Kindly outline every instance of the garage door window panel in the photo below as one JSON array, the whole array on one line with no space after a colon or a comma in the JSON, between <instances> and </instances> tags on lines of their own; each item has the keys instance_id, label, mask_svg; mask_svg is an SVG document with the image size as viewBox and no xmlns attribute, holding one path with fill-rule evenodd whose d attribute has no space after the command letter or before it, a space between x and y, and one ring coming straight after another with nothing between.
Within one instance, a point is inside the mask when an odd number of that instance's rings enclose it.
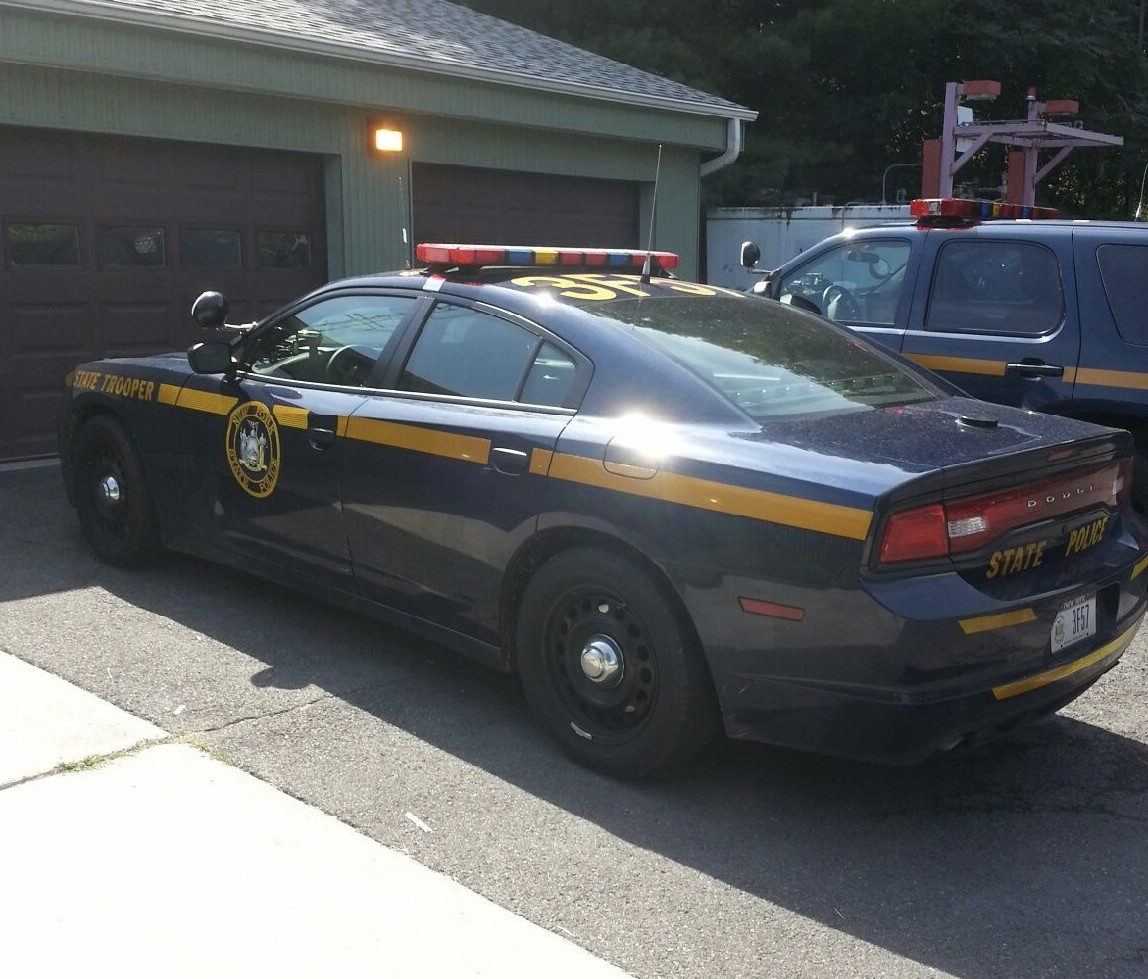
<instances>
[{"instance_id":1,"label":"garage door window panel","mask_svg":"<svg viewBox=\"0 0 1148 979\"><path fill-rule=\"evenodd\" d=\"M122 227L101 227L97 229L97 252L100 267L108 269L121 268L164 267L167 263L165 231L162 227L148 226L126 226Z\"/></svg>"},{"instance_id":2,"label":"garage door window panel","mask_svg":"<svg viewBox=\"0 0 1148 979\"><path fill-rule=\"evenodd\" d=\"M203 228L185 228L180 231L181 264L187 268L242 269L242 256L241 233L235 229Z\"/></svg>"},{"instance_id":3,"label":"garage door window panel","mask_svg":"<svg viewBox=\"0 0 1148 979\"><path fill-rule=\"evenodd\" d=\"M7 222L4 227L5 262L9 268L30 267L77 267L81 265L80 230L79 224L39 222Z\"/></svg>"},{"instance_id":4,"label":"garage door window panel","mask_svg":"<svg viewBox=\"0 0 1148 979\"><path fill-rule=\"evenodd\" d=\"M399 390L431 394L508 401L516 400L539 351L541 340L537 335L512 322L472 308L440 303L432 311L423 327L399 379Z\"/></svg>"},{"instance_id":5,"label":"garage door window panel","mask_svg":"<svg viewBox=\"0 0 1148 979\"><path fill-rule=\"evenodd\" d=\"M1040 336L1053 332L1064 319L1064 300L1059 264L1055 254L1043 246L1022 242L987 241L949 242L939 251L924 327L930 331L1025 336Z\"/></svg>"},{"instance_id":6,"label":"garage door window panel","mask_svg":"<svg viewBox=\"0 0 1148 979\"><path fill-rule=\"evenodd\" d=\"M308 233L301 231L283 231L261 230L256 232L256 242L257 264L260 269L310 269L312 264L311 238Z\"/></svg>"},{"instance_id":7,"label":"garage door window panel","mask_svg":"<svg viewBox=\"0 0 1148 979\"><path fill-rule=\"evenodd\" d=\"M366 386L375 372L376 363L397 333L399 325L411 311L416 300L410 297L372 295L336 297L297 311L258 336L244 357L255 374L343 386Z\"/></svg>"}]
</instances>

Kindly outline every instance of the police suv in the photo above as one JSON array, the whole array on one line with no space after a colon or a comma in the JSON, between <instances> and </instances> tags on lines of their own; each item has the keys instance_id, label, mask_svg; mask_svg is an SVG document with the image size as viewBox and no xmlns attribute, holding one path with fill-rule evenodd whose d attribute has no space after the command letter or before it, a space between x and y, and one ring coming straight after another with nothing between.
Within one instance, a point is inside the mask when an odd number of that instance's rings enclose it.
<instances>
[{"instance_id":1,"label":"police suv","mask_svg":"<svg viewBox=\"0 0 1148 979\"><path fill-rule=\"evenodd\" d=\"M848 230L820 243L764 277L752 290L780 301L815 310L941 374L977 398L1033 410L1071 416L1131 430L1136 442L1136 504L1142 511L1148 498L1148 225L1059 219L1053 209L946 198L913 201L909 212L916 222ZM756 248L747 241L742 250L743 265L753 268Z\"/></svg>"}]
</instances>

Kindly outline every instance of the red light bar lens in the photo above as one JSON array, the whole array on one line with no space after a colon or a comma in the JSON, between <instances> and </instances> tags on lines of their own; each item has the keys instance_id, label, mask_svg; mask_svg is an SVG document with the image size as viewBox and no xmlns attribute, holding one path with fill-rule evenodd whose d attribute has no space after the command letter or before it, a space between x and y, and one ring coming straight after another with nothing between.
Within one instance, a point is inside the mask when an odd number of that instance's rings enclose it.
<instances>
[{"instance_id":1,"label":"red light bar lens","mask_svg":"<svg viewBox=\"0 0 1148 979\"><path fill-rule=\"evenodd\" d=\"M680 259L676 253L657 251L651 252L627 249L583 249L540 246L509 246L418 243L415 250L417 262L430 265L487 266L505 265L577 267L584 268L641 269L649 256L651 269L671 270L677 267Z\"/></svg>"}]
</instances>

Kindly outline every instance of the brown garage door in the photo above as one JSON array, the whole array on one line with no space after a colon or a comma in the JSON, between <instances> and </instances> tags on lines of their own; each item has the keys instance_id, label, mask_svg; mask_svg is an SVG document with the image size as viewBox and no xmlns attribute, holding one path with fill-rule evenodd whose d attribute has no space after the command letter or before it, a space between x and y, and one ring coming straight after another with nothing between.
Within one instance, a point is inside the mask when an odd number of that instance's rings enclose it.
<instances>
[{"instance_id":1,"label":"brown garage door","mask_svg":"<svg viewBox=\"0 0 1148 979\"><path fill-rule=\"evenodd\" d=\"M254 319L326 280L322 164L319 157L239 148L0 127L0 459L31 457L55 451L54 427L64 375L74 364L103 356L128 356L182 348L197 336L188 312L194 297L206 289L220 289L231 299L233 321Z\"/></svg>"},{"instance_id":2,"label":"brown garage door","mask_svg":"<svg viewBox=\"0 0 1148 979\"><path fill-rule=\"evenodd\" d=\"M413 226L416 241L609 247L635 247L639 246L639 187L632 183L442 165L416 164L413 168Z\"/></svg>"}]
</instances>

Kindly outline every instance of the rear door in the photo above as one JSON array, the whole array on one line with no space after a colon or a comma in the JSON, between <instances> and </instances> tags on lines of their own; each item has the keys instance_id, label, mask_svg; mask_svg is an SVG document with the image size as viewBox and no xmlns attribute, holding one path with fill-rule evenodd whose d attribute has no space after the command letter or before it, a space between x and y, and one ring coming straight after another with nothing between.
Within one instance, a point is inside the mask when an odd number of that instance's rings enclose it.
<instances>
[{"instance_id":1,"label":"rear door","mask_svg":"<svg viewBox=\"0 0 1148 979\"><path fill-rule=\"evenodd\" d=\"M1071 285L1071 236L1067 234L1025 240L982 227L949 231L937 229L926 232L925 266L932 274L919 276L909 325L902 342L902 353L910 359L941 374L975 397L1033 410L1054 412L1071 400L1080 346L1076 301Z\"/></svg>"},{"instance_id":2,"label":"rear door","mask_svg":"<svg viewBox=\"0 0 1148 979\"><path fill-rule=\"evenodd\" d=\"M550 455L589 379L590 364L572 349L528 321L480 305L442 298L431 308L408 350L398 352L387 380L388 392L365 402L348 422L342 500L355 571L361 588L376 601L496 644L503 571L516 549L533 531L544 504Z\"/></svg>"}]
</instances>

